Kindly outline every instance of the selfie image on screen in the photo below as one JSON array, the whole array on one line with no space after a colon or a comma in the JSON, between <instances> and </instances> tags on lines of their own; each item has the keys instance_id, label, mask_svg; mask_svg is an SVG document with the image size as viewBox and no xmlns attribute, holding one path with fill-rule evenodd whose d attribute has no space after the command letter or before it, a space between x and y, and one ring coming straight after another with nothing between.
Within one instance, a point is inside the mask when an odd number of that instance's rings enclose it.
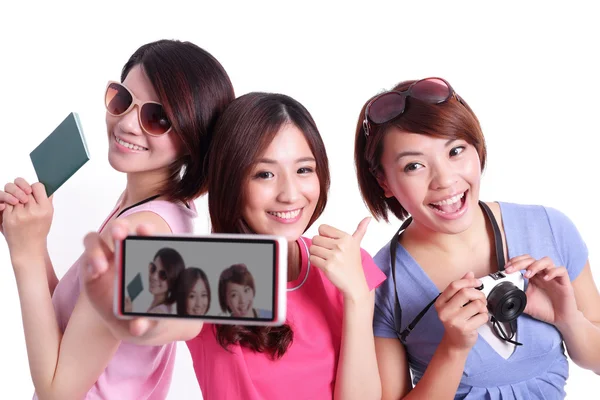
<instances>
[{"instance_id":1,"label":"selfie image on screen","mask_svg":"<svg viewBox=\"0 0 600 400\"><path fill-rule=\"evenodd\" d=\"M123 315L153 315L160 316L201 317L208 319L222 319L227 318L261 320L273 319L275 282L275 244L270 241L246 241L227 239L208 239L156 237L131 237L123 241L122 256L123 271L122 278L123 298L122 309Z\"/></svg>"}]
</instances>

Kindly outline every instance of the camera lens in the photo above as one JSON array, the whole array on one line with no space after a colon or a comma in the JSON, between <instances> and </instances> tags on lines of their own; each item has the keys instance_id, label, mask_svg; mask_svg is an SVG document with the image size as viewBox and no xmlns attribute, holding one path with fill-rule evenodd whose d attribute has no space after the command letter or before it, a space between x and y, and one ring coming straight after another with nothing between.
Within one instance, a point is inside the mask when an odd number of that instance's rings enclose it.
<instances>
[{"instance_id":1,"label":"camera lens","mask_svg":"<svg viewBox=\"0 0 600 400\"><path fill-rule=\"evenodd\" d=\"M515 320L524 310L527 303L527 299L525 293L510 282L503 282L493 288L488 297L488 311L500 322L509 322Z\"/></svg>"}]
</instances>

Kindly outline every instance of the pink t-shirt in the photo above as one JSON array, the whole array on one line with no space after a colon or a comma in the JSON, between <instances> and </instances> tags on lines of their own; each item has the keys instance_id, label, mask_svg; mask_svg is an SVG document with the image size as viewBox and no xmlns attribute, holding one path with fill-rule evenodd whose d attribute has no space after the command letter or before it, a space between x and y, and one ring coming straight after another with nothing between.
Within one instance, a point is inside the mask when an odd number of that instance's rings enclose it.
<instances>
[{"instance_id":1,"label":"pink t-shirt","mask_svg":"<svg viewBox=\"0 0 600 400\"><path fill-rule=\"evenodd\" d=\"M294 333L294 340L282 358L274 361L264 353L256 353L239 345L232 345L226 350L217 342L214 325L206 323L198 336L187 342L193 361L195 372L205 400L233 399L256 400L292 398L297 399L332 399L335 385L336 372L341 343L343 308L343 298L341 293L318 268L310 265L308 258L308 249L311 243L310 239L302 238L298 241L301 252L301 270L298 280L288 283L287 302L287 321ZM373 289L384 281L385 277L367 252L361 249L362 263L369 288Z\"/></svg>"},{"instance_id":2,"label":"pink t-shirt","mask_svg":"<svg viewBox=\"0 0 600 400\"><path fill-rule=\"evenodd\" d=\"M173 372L176 347L175 343L162 346L143 346L122 342L115 354L100 377L84 398L86 400L160 400L166 399ZM160 200L154 200L132 208L124 212L119 218L143 211L153 212L161 217L169 226L173 233L193 233L193 220L197 215L194 203L190 202L190 209L183 204ZM52 300L60 329L64 333L80 293L80 276L79 271L81 260L81 256L61 279L55 289ZM100 227L100 233L107 222L116 211L121 200ZM34 400L39 399L34 393Z\"/></svg>"}]
</instances>

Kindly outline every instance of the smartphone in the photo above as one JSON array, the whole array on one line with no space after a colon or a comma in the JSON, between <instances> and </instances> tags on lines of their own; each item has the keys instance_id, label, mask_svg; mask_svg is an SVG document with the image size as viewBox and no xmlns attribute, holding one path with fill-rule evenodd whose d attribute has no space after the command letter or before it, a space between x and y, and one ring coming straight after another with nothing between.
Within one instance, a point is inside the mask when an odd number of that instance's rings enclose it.
<instances>
[{"instance_id":1,"label":"smartphone","mask_svg":"<svg viewBox=\"0 0 600 400\"><path fill-rule=\"evenodd\" d=\"M256 326L281 326L286 319L287 265L287 242L284 237L265 235L233 234L212 234L206 235L128 236L124 239L115 243L115 264L117 272L115 286L114 313L118 318L127 319L136 317L200 319L211 323Z\"/></svg>"},{"instance_id":2,"label":"smartphone","mask_svg":"<svg viewBox=\"0 0 600 400\"><path fill-rule=\"evenodd\" d=\"M51 134L30 153L30 158L39 182L44 183L48 198L86 163L90 158L89 152L86 143L78 113L70 112L67 116Z\"/></svg>"}]
</instances>

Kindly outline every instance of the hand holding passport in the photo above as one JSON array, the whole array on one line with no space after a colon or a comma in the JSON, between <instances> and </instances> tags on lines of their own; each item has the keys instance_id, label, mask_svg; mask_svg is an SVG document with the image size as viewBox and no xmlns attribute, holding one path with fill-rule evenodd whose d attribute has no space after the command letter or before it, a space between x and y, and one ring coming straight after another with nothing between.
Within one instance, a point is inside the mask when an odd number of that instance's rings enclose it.
<instances>
[{"instance_id":1,"label":"hand holding passport","mask_svg":"<svg viewBox=\"0 0 600 400\"><path fill-rule=\"evenodd\" d=\"M31 160L39 181L45 186L48 198L85 164L90 158L78 114L72 112L63 121L47 138L30 153Z\"/></svg>"},{"instance_id":2,"label":"hand holding passport","mask_svg":"<svg viewBox=\"0 0 600 400\"><path fill-rule=\"evenodd\" d=\"M30 157L37 175L38 181L44 184L48 198L90 159L89 155L79 120L78 114L72 112L63 121L47 138L30 153ZM2 230L4 203L0 202L0 234ZM14 182L19 186L19 178ZM28 186L27 182L23 183Z\"/></svg>"}]
</instances>

